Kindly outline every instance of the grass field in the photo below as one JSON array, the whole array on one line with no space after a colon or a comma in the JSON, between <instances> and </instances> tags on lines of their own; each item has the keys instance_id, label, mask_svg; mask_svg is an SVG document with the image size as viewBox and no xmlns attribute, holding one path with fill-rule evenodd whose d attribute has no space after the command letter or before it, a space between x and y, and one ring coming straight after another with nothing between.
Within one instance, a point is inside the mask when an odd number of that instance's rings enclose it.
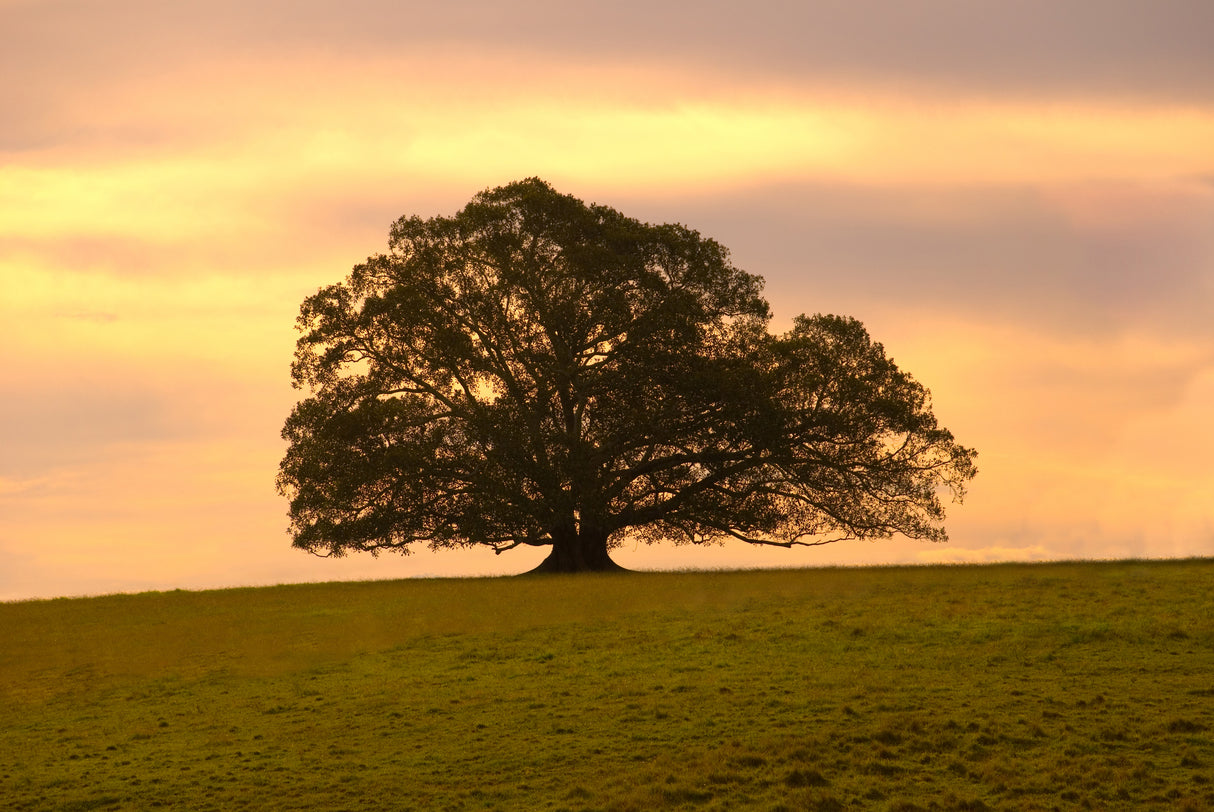
<instances>
[{"instance_id":1,"label":"grass field","mask_svg":"<svg viewBox=\"0 0 1214 812\"><path fill-rule=\"evenodd\" d=\"M779 810L1214 809L1214 560L436 580L314 585L0 604L0 808L43 810L134 809L444 809L558 810L737 809Z\"/></svg>"}]
</instances>

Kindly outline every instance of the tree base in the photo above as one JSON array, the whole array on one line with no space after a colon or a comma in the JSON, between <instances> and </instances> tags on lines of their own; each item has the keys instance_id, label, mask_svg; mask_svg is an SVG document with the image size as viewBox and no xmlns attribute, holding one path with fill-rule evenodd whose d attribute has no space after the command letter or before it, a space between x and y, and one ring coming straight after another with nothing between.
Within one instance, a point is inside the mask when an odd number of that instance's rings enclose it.
<instances>
[{"instance_id":1,"label":"tree base","mask_svg":"<svg viewBox=\"0 0 1214 812\"><path fill-rule=\"evenodd\" d=\"M554 547L550 553L538 566L524 574L574 573L585 572L631 572L610 558L606 550L589 555L585 555L583 550Z\"/></svg>"}]
</instances>

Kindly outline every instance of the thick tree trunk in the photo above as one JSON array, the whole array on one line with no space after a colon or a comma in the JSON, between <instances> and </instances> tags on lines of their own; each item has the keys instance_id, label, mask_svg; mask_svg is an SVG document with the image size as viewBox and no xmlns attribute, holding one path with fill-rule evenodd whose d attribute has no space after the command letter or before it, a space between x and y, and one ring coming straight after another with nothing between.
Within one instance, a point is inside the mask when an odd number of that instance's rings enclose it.
<instances>
[{"instance_id":1,"label":"thick tree trunk","mask_svg":"<svg viewBox=\"0 0 1214 812\"><path fill-rule=\"evenodd\" d=\"M607 534L584 527L579 530L569 529L553 533L553 543L551 553L531 573L617 572L627 571L611 559L607 549Z\"/></svg>"}]
</instances>

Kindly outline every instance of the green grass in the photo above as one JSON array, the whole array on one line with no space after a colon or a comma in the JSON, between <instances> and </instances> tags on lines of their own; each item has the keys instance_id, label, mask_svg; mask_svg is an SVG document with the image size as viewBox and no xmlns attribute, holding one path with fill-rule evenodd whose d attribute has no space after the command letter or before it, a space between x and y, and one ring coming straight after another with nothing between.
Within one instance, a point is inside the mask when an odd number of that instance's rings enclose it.
<instances>
[{"instance_id":1,"label":"green grass","mask_svg":"<svg viewBox=\"0 0 1214 812\"><path fill-rule=\"evenodd\" d=\"M48 810L179 808L188 809L649 810L1214 809L1214 561L1196 561L819 570L385 582L146 594L0 605L0 808Z\"/></svg>"}]
</instances>

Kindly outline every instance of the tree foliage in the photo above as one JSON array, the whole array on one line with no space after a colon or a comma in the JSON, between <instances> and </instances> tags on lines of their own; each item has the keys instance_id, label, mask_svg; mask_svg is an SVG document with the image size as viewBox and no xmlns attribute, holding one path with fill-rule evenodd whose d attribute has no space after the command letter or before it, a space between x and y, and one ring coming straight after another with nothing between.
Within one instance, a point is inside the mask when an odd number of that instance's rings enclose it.
<instances>
[{"instance_id":1,"label":"tree foliage","mask_svg":"<svg viewBox=\"0 0 1214 812\"><path fill-rule=\"evenodd\" d=\"M401 218L391 228L390 251L355 267L345 283L325 287L302 303L292 377L296 386L310 391L287 420L282 434L289 444L277 482L288 499L295 546L320 554L487 545L500 552L522 545L551 546L542 570L612 569L609 551L627 539L701 544L733 538L754 544L792 546L903 535L944 540L942 492L961 498L976 456L936 423L927 390L896 366L857 320L835 316L799 317L784 335L771 335L761 279L732 266L726 248L681 225L649 225L557 192L536 178L481 193L453 217Z\"/></svg>"}]
</instances>

